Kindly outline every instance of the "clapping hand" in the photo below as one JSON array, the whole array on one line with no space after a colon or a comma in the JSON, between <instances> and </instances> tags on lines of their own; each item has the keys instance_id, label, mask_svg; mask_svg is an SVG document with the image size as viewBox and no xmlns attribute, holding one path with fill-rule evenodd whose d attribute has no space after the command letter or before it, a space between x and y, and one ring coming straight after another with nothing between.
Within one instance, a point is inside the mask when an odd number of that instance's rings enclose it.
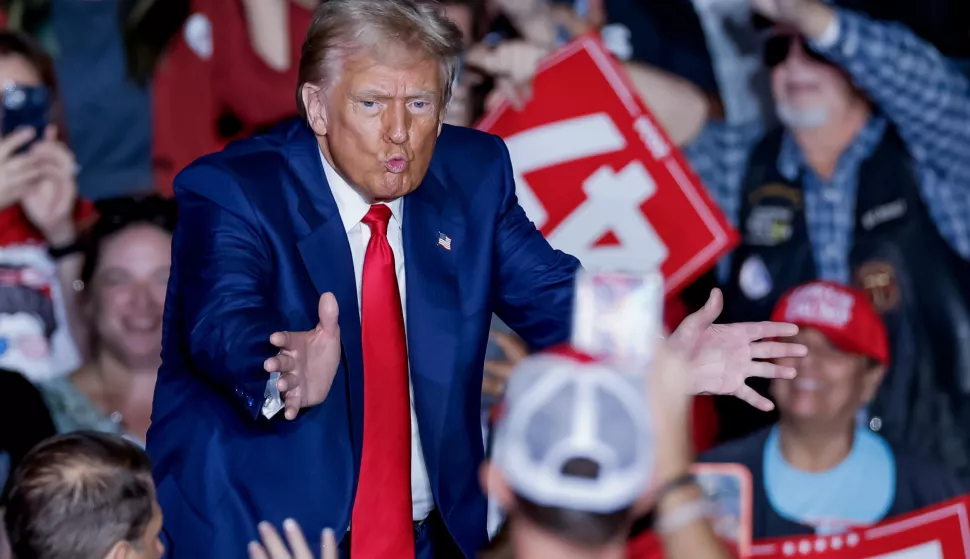
<instances>
[{"instance_id":1,"label":"clapping hand","mask_svg":"<svg viewBox=\"0 0 970 559\"><path fill-rule=\"evenodd\" d=\"M759 341L768 338L782 338L795 335L799 328L793 324L769 322L726 324L713 324L722 311L723 295L716 288L703 308L687 317L670 337L671 347L689 358L693 394L708 394L733 395L764 411L771 411L774 406L772 402L759 394L745 383L747 378L792 379L795 375L794 369L756 360L806 356L808 350L804 345L772 341Z\"/></svg>"},{"instance_id":2,"label":"clapping hand","mask_svg":"<svg viewBox=\"0 0 970 559\"><path fill-rule=\"evenodd\" d=\"M283 396L286 420L294 420L301 409L318 405L326 399L337 371L341 355L340 334L338 319L338 304L332 293L325 293L320 297L318 307L319 322L314 329L304 332L275 332L270 338L270 342L281 350L279 354L265 361L264 370L271 373L280 372L277 387Z\"/></svg>"},{"instance_id":3,"label":"clapping hand","mask_svg":"<svg viewBox=\"0 0 970 559\"><path fill-rule=\"evenodd\" d=\"M281 539L275 528L268 522L261 522L258 527L261 542L250 542L249 547L249 559L315 559L299 526L295 521L288 519L283 524L286 540L286 545ZM325 529L322 534L321 546L322 550L320 559L338 559L336 539L333 530Z\"/></svg>"}]
</instances>

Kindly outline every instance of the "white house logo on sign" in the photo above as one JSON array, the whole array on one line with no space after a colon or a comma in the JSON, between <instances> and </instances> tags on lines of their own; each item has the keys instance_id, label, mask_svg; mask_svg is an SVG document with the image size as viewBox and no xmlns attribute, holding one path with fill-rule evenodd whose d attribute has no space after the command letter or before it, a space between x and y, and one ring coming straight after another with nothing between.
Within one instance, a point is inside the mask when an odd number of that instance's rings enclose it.
<instances>
[{"instance_id":1,"label":"white house logo on sign","mask_svg":"<svg viewBox=\"0 0 970 559\"><path fill-rule=\"evenodd\" d=\"M587 267L602 269L657 269L667 258L669 250L639 207L656 193L657 185L641 162L633 161L618 171L607 165L601 166L583 181L582 188L587 198L546 236L552 246L575 256ZM548 214L542 202L535 194L525 177L527 173L567 162L623 150L628 144L608 113L596 113L530 129L505 139L511 155L519 201L529 218L542 230L548 219ZM616 236L619 245L596 246L597 241L610 233Z\"/></svg>"}]
</instances>

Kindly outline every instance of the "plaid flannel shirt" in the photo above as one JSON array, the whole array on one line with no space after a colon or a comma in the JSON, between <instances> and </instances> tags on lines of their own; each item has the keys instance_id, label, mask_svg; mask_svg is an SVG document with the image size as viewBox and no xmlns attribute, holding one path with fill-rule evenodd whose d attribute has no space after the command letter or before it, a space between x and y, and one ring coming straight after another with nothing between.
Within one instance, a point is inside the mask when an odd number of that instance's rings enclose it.
<instances>
[{"instance_id":1,"label":"plaid flannel shirt","mask_svg":"<svg viewBox=\"0 0 970 559\"><path fill-rule=\"evenodd\" d=\"M970 84L936 49L900 24L872 20L860 14L838 10L838 38L831 44L812 47L848 72L856 85L871 99L877 111L843 153L830 180L819 177L807 165L790 132L784 136L778 163L779 172L793 181L803 172L806 219L819 278L845 283L850 280L849 255L853 242L856 194L860 164L875 150L890 123L895 126L914 160L923 199L942 237L964 258L970 259ZM750 153L765 132L759 123L732 125L711 122L684 152L712 196L735 226L739 218L742 186ZM721 280L727 280L728 259L721 261L719 271Z\"/></svg>"}]
</instances>

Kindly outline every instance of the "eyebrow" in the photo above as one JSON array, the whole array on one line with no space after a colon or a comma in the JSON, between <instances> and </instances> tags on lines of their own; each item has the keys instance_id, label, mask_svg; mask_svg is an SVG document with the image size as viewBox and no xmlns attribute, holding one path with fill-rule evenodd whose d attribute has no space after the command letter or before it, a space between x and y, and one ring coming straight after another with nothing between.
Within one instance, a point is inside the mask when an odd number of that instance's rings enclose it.
<instances>
[{"instance_id":1,"label":"eyebrow","mask_svg":"<svg viewBox=\"0 0 970 559\"><path fill-rule=\"evenodd\" d=\"M356 92L352 95L357 98L367 98L390 99L395 97L394 95L390 94L386 91L376 90L364 90L362 91ZM421 90L413 92L406 99L427 98L435 98L438 96L437 92L430 90Z\"/></svg>"}]
</instances>

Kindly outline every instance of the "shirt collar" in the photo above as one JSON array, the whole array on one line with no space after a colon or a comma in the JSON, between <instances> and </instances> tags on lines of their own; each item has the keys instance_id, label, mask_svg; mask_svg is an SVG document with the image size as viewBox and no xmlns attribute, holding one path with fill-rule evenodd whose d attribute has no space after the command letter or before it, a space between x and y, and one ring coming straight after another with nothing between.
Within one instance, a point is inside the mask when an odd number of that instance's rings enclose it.
<instances>
[{"instance_id":1,"label":"shirt collar","mask_svg":"<svg viewBox=\"0 0 970 559\"><path fill-rule=\"evenodd\" d=\"M883 116L873 116L859 132L839 158L840 165L845 161L859 162L871 155L882 138L888 123ZM783 136L777 163L778 171L789 181L796 181L807 164L801 151L789 130L786 130Z\"/></svg>"},{"instance_id":2,"label":"shirt collar","mask_svg":"<svg viewBox=\"0 0 970 559\"><path fill-rule=\"evenodd\" d=\"M321 149L320 157L328 184L334 197L340 217L346 232L348 232L360 223L370 208L370 204L345 180L337 173L324 156ZM383 204L388 206L392 214L392 219L399 227L402 223L402 213L403 199L399 198Z\"/></svg>"}]
</instances>

